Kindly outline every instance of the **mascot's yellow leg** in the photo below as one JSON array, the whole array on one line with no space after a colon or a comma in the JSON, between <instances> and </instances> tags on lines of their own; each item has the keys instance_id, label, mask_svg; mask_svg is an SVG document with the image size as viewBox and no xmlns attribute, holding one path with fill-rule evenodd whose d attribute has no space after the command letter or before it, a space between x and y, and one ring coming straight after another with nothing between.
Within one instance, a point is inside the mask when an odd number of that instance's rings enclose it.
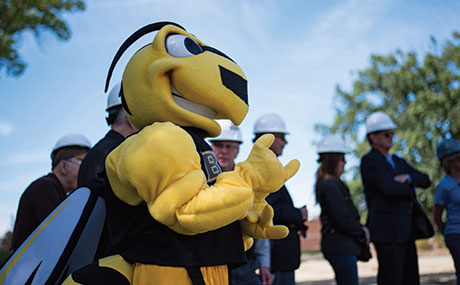
<instances>
[{"instance_id":1,"label":"mascot's yellow leg","mask_svg":"<svg viewBox=\"0 0 460 285\"><path fill-rule=\"evenodd\" d=\"M66 278L62 285L78 284L132 284L133 270L133 265L127 262L119 255L114 255L99 260L78 270Z\"/></svg>"},{"instance_id":2,"label":"mascot's yellow leg","mask_svg":"<svg viewBox=\"0 0 460 285\"><path fill-rule=\"evenodd\" d=\"M228 277L229 271L228 273L228 268L225 264L220 266L214 266L204 267L200 268L202 273L205 284L228 284L229 282Z\"/></svg>"},{"instance_id":3,"label":"mascot's yellow leg","mask_svg":"<svg viewBox=\"0 0 460 285\"><path fill-rule=\"evenodd\" d=\"M193 284L185 267L171 267L136 263L134 267L133 284L150 284L153 279L155 284L179 284L189 285ZM217 266L201 267L200 270L205 284L228 284L228 270L226 265Z\"/></svg>"},{"instance_id":4,"label":"mascot's yellow leg","mask_svg":"<svg viewBox=\"0 0 460 285\"><path fill-rule=\"evenodd\" d=\"M132 283L133 269L133 265L127 262L119 255L113 255L115 256L110 256L99 260L99 266L102 267L107 267L113 269L117 271L126 277L130 283Z\"/></svg>"}]
</instances>

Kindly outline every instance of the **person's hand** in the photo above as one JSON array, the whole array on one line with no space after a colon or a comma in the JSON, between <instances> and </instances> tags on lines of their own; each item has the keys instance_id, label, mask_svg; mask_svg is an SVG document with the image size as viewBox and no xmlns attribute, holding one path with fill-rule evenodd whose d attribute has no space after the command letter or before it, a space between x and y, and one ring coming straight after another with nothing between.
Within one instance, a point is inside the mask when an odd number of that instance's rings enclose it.
<instances>
[{"instance_id":1,"label":"person's hand","mask_svg":"<svg viewBox=\"0 0 460 285\"><path fill-rule=\"evenodd\" d=\"M271 273L269 268L267 267L262 267L264 266L260 267L260 274L261 280L263 285L271 285Z\"/></svg>"},{"instance_id":2,"label":"person's hand","mask_svg":"<svg viewBox=\"0 0 460 285\"><path fill-rule=\"evenodd\" d=\"M306 207L307 206L304 206L300 208L300 210L302 218L303 221L307 221L308 219L308 211Z\"/></svg>"},{"instance_id":3,"label":"person's hand","mask_svg":"<svg viewBox=\"0 0 460 285\"><path fill-rule=\"evenodd\" d=\"M408 174L401 174L396 176L395 175L394 180L397 182L401 183L405 183L407 182L409 178Z\"/></svg>"},{"instance_id":4,"label":"person's hand","mask_svg":"<svg viewBox=\"0 0 460 285\"><path fill-rule=\"evenodd\" d=\"M304 238L306 238L307 234L308 227L307 222L308 221L304 221L301 226L299 232L298 230L298 235L300 235Z\"/></svg>"},{"instance_id":5,"label":"person's hand","mask_svg":"<svg viewBox=\"0 0 460 285\"><path fill-rule=\"evenodd\" d=\"M365 226L362 227L362 228L365 234L366 242L368 246L370 242L370 233L369 229Z\"/></svg>"}]
</instances>

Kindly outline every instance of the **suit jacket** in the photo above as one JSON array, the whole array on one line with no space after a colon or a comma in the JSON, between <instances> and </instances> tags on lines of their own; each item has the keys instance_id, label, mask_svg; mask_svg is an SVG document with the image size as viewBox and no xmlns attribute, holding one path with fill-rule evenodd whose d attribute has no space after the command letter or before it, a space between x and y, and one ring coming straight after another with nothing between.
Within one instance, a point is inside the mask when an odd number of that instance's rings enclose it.
<instances>
[{"instance_id":1,"label":"suit jacket","mask_svg":"<svg viewBox=\"0 0 460 285\"><path fill-rule=\"evenodd\" d=\"M121 134L111 129L100 141L89 150L81 164L79 171L78 178L78 187L89 186L91 181L97 179L103 185L103 180L100 174L105 168L105 160L108 154L116 147L123 142L124 138Z\"/></svg>"},{"instance_id":2,"label":"suit jacket","mask_svg":"<svg viewBox=\"0 0 460 285\"><path fill-rule=\"evenodd\" d=\"M322 227L321 230L321 248L322 252L327 254L348 255L360 255L361 251L361 244L366 242L365 234L360 223L360 218L359 213L353 202L348 188L339 180L335 178L327 178L316 184L317 199L322 209L320 218Z\"/></svg>"},{"instance_id":3,"label":"suit jacket","mask_svg":"<svg viewBox=\"0 0 460 285\"><path fill-rule=\"evenodd\" d=\"M286 225L289 229L289 233L287 237L277 240L271 240L271 269L274 271L292 271L296 269L300 266L300 241L298 231L302 231L303 222L301 214L299 209L294 207L292 199L284 184L283 187L278 191L270 194L265 200L274 208L274 214L273 223L277 225Z\"/></svg>"},{"instance_id":4,"label":"suit jacket","mask_svg":"<svg viewBox=\"0 0 460 285\"><path fill-rule=\"evenodd\" d=\"M364 156L361 161L361 173L368 210L368 216L367 225L371 233L371 240L374 242L395 242L400 243L405 242L410 238L411 230L413 227L413 219L416 220L422 215L422 220L429 221L426 217L416 199L414 187L420 187L425 188L429 187L431 183L428 176L418 171L410 165L403 159L393 155L393 159L395 164L394 168L387 160L385 156L373 148L369 153ZM400 174L410 174L410 183L400 183L395 181L394 177ZM418 209L414 211L414 206Z\"/></svg>"}]
</instances>

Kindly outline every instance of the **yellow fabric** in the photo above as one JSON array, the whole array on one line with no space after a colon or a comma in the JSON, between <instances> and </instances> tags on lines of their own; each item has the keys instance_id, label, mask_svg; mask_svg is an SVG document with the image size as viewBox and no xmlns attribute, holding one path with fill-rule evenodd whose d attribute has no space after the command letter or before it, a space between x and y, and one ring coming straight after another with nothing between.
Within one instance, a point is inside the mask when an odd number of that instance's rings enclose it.
<instances>
[{"instance_id":1,"label":"yellow fabric","mask_svg":"<svg viewBox=\"0 0 460 285\"><path fill-rule=\"evenodd\" d=\"M235 172L223 173L219 175L214 186L208 186L200 164L200 157L196 151L195 145L191 137L182 129L170 123L158 123L145 128L138 134L130 137L110 153L106 161L107 176L114 193L121 200L131 205L137 205L145 201L153 218L179 233L191 235L217 229L245 217L252 204L254 196L253 191L245 181Z\"/></svg>"},{"instance_id":2,"label":"yellow fabric","mask_svg":"<svg viewBox=\"0 0 460 285\"><path fill-rule=\"evenodd\" d=\"M254 241L251 237L243 233L242 234L244 249L245 251L249 250L253 245Z\"/></svg>"},{"instance_id":3,"label":"yellow fabric","mask_svg":"<svg viewBox=\"0 0 460 285\"><path fill-rule=\"evenodd\" d=\"M202 273L205 284L227 284L229 283L228 276L228 269L226 265L222 265L220 266L213 266L201 267L200 269Z\"/></svg>"},{"instance_id":4,"label":"yellow fabric","mask_svg":"<svg viewBox=\"0 0 460 285\"><path fill-rule=\"evenodd\" d=\"M62 284L63 285L77 285L82 283L75 282L73 279L72 276L73 275L69 275L64 281Z\"/></svg>"},{"instance_id":5,"label":"yellow fabric","mask_svg":"<svg viewBox=\"0 0 460 285\"><path fill-rule=\"evenodd\" d=\"M271 135L262 136L255 144L247 160L237 165L235 171L221 173L213 186L207 186L205 175L201 170L200 159L192 139L184 130L170 123L155 123L127 139L109 155L106 161L106 169L108 178L113 191L118 198L131 205L137 205L145 201L152 217L178 233L192 235L217 229L246 217L251 207L255 206L253 223L257 223L262 210L258 208L269 193L278 190L285 181L297 171L299 165L291 162L284 168L275 156L268 148L275 138ZM269 226L270 230L247 231L250 233L265 234L264 238L279 238L285 230L278 227L273 227L265 222L257 224L257 228Z\"/></svg>"},{"instance_id":6,"label":"yellow fabric","mask_svg":"<svg viewBox=\"0 0 460 285\"><path fill-rule=\"evenodd\" d=\"M128 281L132 284L133 278L133 270L134 266L131 264L127 262L119 255L114 255L98 260L98 266L101 267L107 267L113 269L117 271L126 277ZM72 275L69 275L62 284L65 285L71 285L80 284L82 283L78 283L73 280Z\"/></svg>"},{"instance_id":7,"label":"yellow fabric","mask_svg":"<svg viewBox=\"0 0 460 285\"><path fill-rule=\"evenodd\" d=\"M238 164L235 169L251 186L255 194L253 203L247 217L240 222L244 234L256 238L264 238L275 239L284 238L289 232L287 228L283 226L273 226L272 220L273 216L273 209L266 203L265 198L271 193L276 191L291 177L298 171L300 164L298 160L292 160L284 167L269 148L274 140L274 135L267 134L262 136L256 141L250 154L247 160Z\"/></svg>"},{"instance_id":8,"label":"yellow fabric","mask_svg":"<svg viewBox=\"0 0 460 285\"><path fill-rule=\"evenodd\" d=\"M231 71L242 78L247 79L240 67L234 62L213 52L205 51L196 56L184 57L174 57L167 52L165 42L168 35L173 34L179 34L187 36L194 40L203 47L207 46L197 38L176 26L169 25L162 28L155 37L153 43L136 52L129 61L125 69L122 80L124 97L131 114L127 114L131 122L139 129L156 122L172 122L177 125L196 127L206 131L210 136L217 136L220 132L220 127L213 119L198 115L184 109L176 104L172 98L171 89L172 84L185 99L208 107L216 111L215 119L231 119L237 126L242 122L248 111L248 105L240 98L222 83L219 66Z\"/></svg>"},{"instance_id":9,"label":"yellow fabric","mask_svg":"<svg viewBox=\"0 0 460 285\"><path fill-rule=\"evenodd\" d=\"M98 263L99 263L99 267L106 267L111 268L117 271L122 274L128 279L130 283L132 283L133 275L133 265L127 262L119 255L114 255L99 260Z\"/></svg>"},{"instance_id":10,"label":"yellow fabric","mask_svg":"<svg viewBox=\"0 0 460 285\"><path fill-rule=\"evenodd\" d=\"M286 237L289 233L289 229L285 226L280 225L274 226L272 221L273 217L273 210L271 206L267 205L263 210L259 216L259 219L255 223L250 221L248 218L240 221L241 230L243 234L257 239L267 238L272 239L278 239Z\"/></svg>"},{"instance_id":11,"label":"yellow fabric","mask_svg":"<svg viewBox=\"0 0 460 285\"><path fill-rule=\"evenodd\" d=\"M191 279L190 279L186 269L182 267L172 267L135 263L134 269L133 284L172 284L191 285L192 283ZM223 284L228 284L228 270L226 265L221 265L219 266L214 266L202 267L200 268L205 284L214 284L218 285Z\"/></svg>"},{"instance_id":12,"label":"yellow fabric","mask_svg":"<svg viewBox=\"0 0 460 285\"><path fill-rule=\"evenodd\" d=\"M254 144L248 158L243 162L236 164L235 171L239 173L255 192L255 202L262 202L270 193L275 192L291 177L296 173L300 166L299 160L292 160L284 167L273 152L269 149L275 138L273 134L265 134L258 139Z\"/></svg>"},{"instance_id":13,"label":"yellow fabric","mask_svg":"<svg viewBox=\"0 0 460 285\"><path fill-rule=\"evenodd\" d=\"M176 284L191 285L192 283L185 268L181 267L171 267L154 265L146 264L136 263L134 267L133 284L156 284L160 285L165 284Z\"/></svg>"}]
</instances>

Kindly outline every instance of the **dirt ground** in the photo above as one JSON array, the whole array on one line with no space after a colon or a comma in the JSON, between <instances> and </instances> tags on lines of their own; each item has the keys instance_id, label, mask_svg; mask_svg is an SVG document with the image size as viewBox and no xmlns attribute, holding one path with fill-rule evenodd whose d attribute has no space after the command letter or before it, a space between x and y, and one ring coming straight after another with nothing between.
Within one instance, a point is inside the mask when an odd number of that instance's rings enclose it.
<instances>
[{"instance_id":1,"label":"dirt ground","mask_svg":"<svg viewBox=\"0 0 460 285\"><path fill-rule=\"evenodd\" d=\"M419 263L419 267L421 284L456 284L455 271L453 261L447 249L438 249L427 251L418 251ZM323 257L321 253L311 255L302 255L302 262L300 267L296 272L296 283L302 285L311 285L315 284L324 285L335 284L333 271L330 265ZM372 258L368 263L358 262L359 284L376 284L377 266L377 261L374 253Z\"/></svg>"}]
</instances>

